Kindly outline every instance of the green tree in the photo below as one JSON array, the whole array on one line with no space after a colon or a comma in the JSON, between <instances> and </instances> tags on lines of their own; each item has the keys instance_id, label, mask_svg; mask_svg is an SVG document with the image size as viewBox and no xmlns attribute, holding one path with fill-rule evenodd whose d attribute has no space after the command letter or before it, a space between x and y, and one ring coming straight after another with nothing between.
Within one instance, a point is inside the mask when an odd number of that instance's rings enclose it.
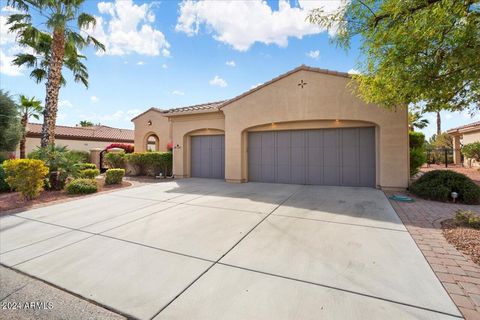
<instances>
[{"instance_id":1,"label":"green tree","mask_svg":"<svg viewBox=\"0 0 480 320\"><path fill-rule=\"evenodd\" d=\"M45 108L43 114L44 118L41 137L41 146L45 147L55 142L55 129L58 107L58 99L60 86L66 82L61 72L64 66L72 71L75 81L83 83L88 88L88 75L87 68L82 62L86 57L80 53L80 50L89 45L93 45L96 49L105 50L104 45L90 35L84 36L77 30L84 30L96 24L95 17L80 11L84 0L8 0L7 4L23 12L10 15L7 21L10 32L17 33L17 40L20 45L33 49L34 54L26 53L18 54L13 61L14 65L32 67L33 69L30 75L38 83L46 79L46 93ZM45 26L47 30L39 30L32 22L31 11L38 12L43 21L39 25Z\"/></svg>"},{"instance_id":2,"label":"green tree","mask_svg":"<svg viewBox=\"0 0 480 320\"><path fill-rule=\"evenodd\" d=\"M425 112L430 112L468 110L472 113L478 111L480 98L480 0L410 0L406 1L390 0L353 0L347 2L335 13L326 13L321 9L314 9L309 16L310 21L337 32L334 40L339 46L349 49L352 38L360 38L361 44L360 48L362 59L357 67L361 73L353 76L357 83L355 87L360 97L366 101L390 108L423 103Z\"/></svg>"},{"instance_id":3,"label":"green tree","mask_svg":"<svg viewBox=\"0 0 480 320\"><path fill-rule=\"evenodd\" d=\"M35 97L30 98L30 99L23 95L21 95L20 98L19 111L21 119L22 134L20 141L20 158L22 159L26 158L25 150L27 129L29 118L32 117L38 120L43 110L43 108L40 101L35 99Z\"/></svg>"},{"instance_id":4,"label":"green tree","mask_svg":"<svg viewBox=\"0 0 480 320\"><path fill-rule=\"evenodd\" d=\"M423 118L422 112L419 110L410 110L408 114L408 120L409 130L414 132L415 128L419 129L423 129L424 128L429 124L428 120Z\"/></svg>"},{"instance_id":5,"label":"green tree","mask_svg":"<svg viewBox=\"0 0 480 320\"><path fill-rule=\"evenodd\" d=\"M21 132L20 119L18 114L17 105L10 95L6 92L0 89L0 151L15 151L21 136Z\"/></svg>"},{"instance_id":6,"label":"green tree","mask_svg":"<svg viewBox=\"0 0 480 320\"><path fill-rule=\"evenodd\" d=\"M93 122L87 120L83 120L79 122L79 125L82 127L90 127L94 126Z\"/></svg>"}]
</instances>

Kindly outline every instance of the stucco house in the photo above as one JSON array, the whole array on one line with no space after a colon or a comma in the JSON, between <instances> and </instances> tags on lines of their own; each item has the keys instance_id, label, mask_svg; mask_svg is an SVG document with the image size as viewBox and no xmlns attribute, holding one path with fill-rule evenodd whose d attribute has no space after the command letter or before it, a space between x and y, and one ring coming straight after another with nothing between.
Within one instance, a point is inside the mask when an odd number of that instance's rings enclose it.
<instances>
[{"instance_id":1,"label":"stucco house","mask_svg":"<svg viewBox=\"0 0 480 320\"><path fill-rule=\"evenodd\" d=\"M146 150L148 142L154 139L157 151L166 151L168 142L173 144L173 169L176 177L199 177L224 179L229 182L263 182L376 187L387 189L403 189L408 186L409 178L408 126L406 108L387 110L364 102L354 95L348 85L351 79L347 73L314 68L302 65L238 96L228 100L166 110L151 108L132 119L135 126L135 151Z\"/></svg>"},{"instance_id":2,"label":"stucco house","mask_svg":"<svg viewBox=\"0 0 480 320\"><path fill-rule=\"evenodd\" d=\"M134 144L134 131L129 129L122 129L99 125L90 127L70 126L63 126L57 125L55 129L55 142L57 145L64 146L71 150L82 151L89 151L94 148L99 148L103 149L112 143L123 143ZM42 125L37 123L29 123L27 127L26 150L26 155L40 146L40 141ZM18 158L20 154L18 147L16 153L16 157Z\"/></svg>"},{"instance_id":3,"label":"stucco house","mask_svg":"<svg viewBox=\"0 0 480 320\"><path fill-rule=\"evenodd\" d=\"M465 125L447 130L447 133L451 135L453 139L454 157L454 164L461 164L461 147L464 145L475 142L480 142L480 120L479 122L475 122ZM471 166L480 166L480 164L473 159L464 158L464 165Z\"/></svg>"}]
</instances>

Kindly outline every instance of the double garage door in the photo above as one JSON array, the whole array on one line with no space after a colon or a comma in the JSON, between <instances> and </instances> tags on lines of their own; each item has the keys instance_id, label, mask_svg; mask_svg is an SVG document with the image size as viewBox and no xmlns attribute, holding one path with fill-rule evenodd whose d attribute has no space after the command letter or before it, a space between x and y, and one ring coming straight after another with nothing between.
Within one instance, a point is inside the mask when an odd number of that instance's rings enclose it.
<instances>
[{"instance_id":1,"label":"double garage door","mask_svg":"<svg viewBox=\"0 0 480 320\"><path fill-rule=\"evenodd\" d=\"M326 129L310 130L255 132L249 134L249 151L248 155L249 181L281 183L307 184L341 186L360 186L375 187L375 131L373 127L358 128Z\"/></svg>"},{"instance_id":2,"label":"double garage door","mask_svg":"<svg viewBox=\"0 0 480 320\"><path fill-rule=\"evenodd\" d=\"M371 127L355 128L281 131L257 132L248 133L248 180L258 182L305 184L341 186L360 186L375 187L375 129ZM195 136L191 138L191 177L215 178L223 179L225 170L225 142L223 134L210 136Z\"/></svg>"}]
</instances>

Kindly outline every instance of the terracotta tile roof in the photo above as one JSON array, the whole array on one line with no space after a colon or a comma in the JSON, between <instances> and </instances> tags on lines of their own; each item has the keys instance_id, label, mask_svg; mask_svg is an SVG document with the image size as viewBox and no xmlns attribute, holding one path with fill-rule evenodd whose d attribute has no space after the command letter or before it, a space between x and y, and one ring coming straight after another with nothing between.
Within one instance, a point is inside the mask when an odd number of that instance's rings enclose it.
<instances>
[{"instance_id":1,"label":"terracotta tile roof","mask_svg":"<svg viewBox=\"0 0 480 320\"><path fill-rule=\"evenodd\" d=\"M231 99L220 101L213 102L194 105L190 106L182 107L165 110L153 107L138 115L132 119L132 121L144 114L152 110L160 113L166 116L182 114L183 113L196 113L216 111L219 110L228 104L254 92L266 86L290 75L299 71L309 71L326 74L348 78L352 78L350 74L343 72L341 72L325 69L311 67L304 65L300 65L300 66L276 77L266 82Z\"/></svg>"},{"instance_id":2,"label":"terracotta tile roof","mask_svg":"<svg viewBox=\"0 0 480 320\"><path fill-rule=\"evenodd\" d=\"M162 112L166 114L170 114L174 113L174 114L186 112L200 112L202 111L215 109L218 110L221 105L228 100L221 100L223 101L218 101L189 106L170 109Z\"/></svg>"},{"instance_id":3,"label":"terracotta tile roof","mask_svg":"<svg viewBox=\"0 0 480 320\"><path fill-rule=\"evenodd\" d=\"M465 130L466 129L473 129L477 128L480 129L480 121L478 121L469 124L457 127L447 130L447 133L451 133Z\"/></svg>"},{"instance_id":4,"label":"terracotta tile roof","mask_svg":"<svg viewBox=\"0 0 480 320\"><path fill-rule=\"evenodd\" d=\"M58 139L62 138L79 140L102 141L120 142L133 143L134 139L134 130L126 129L122 129L105 126L104 125L88 127L81 127L63 126L57 125L55 131L55 137ZM42 125L35 123L28 123L27 134L28 137L40 137Z\"/></svg>"}]
</instances>

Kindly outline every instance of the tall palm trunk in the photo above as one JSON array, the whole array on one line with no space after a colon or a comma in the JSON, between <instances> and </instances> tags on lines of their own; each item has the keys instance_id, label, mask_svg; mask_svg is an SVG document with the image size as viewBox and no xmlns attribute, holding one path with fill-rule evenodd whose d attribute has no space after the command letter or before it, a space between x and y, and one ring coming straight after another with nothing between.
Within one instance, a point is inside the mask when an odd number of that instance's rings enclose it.
<instances>
[{"instance_id":1,"label":"tall palm trunk","mask_svg":"<svg viewBox=\"0 0 480 320\"><path fill-rule=\"evenodd\" d=\"M52 41L52 54L49 62L48 79L46 85L46 95L45 108L43 113L44 117L44 121L42 127L41 142L41 146L45 147L55 142L55 129L58 106L58 99L61 82L63 61L65 52L65 43L64 28L56 28L54 31Z\"/></svg>"},{"instance_id":2,"label":"tall palm trunk","mask_svg":"<svg viewBox=\"0 0 480 320\"><path fill-rule=\"evenodd\" d=\"M28 115L26 112L22 117L21 122L22 130L22 134L20 142L20 157L21 159L25 159L26 157L25 153L26 145L26 137L28 121Z\"/></svg>"},{"instance_id":3,"label":"tall palm trunk","mask_svg":"<svg viewBox=\"0 0 480 320\"><path fill-rule=\"evenodd\" d=\"M438 110L436 113L436 120L437 132L437 136L441 134L442 133L441 128L441 118L440 113Z\"/></svg>"}]
</instances>

